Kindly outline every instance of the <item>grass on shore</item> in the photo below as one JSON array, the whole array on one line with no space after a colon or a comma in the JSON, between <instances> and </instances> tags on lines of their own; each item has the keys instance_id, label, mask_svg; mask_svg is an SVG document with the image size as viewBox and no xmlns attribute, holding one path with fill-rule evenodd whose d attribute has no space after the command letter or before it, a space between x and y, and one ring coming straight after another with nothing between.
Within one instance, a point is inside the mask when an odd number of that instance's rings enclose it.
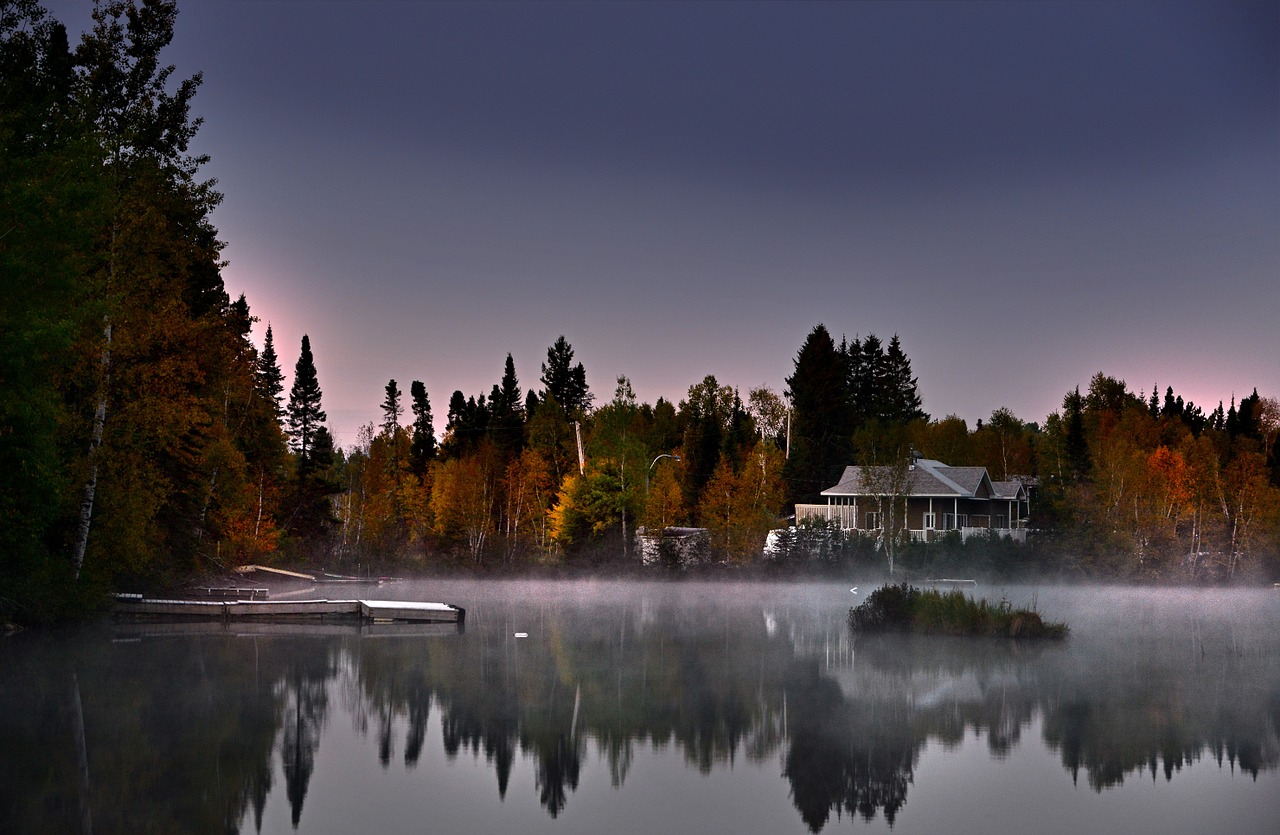
<instances>
[{"instance_id":1,"label":"grass on shore","mask_svg":"<svg viewBox=\"0 0 1280 835\"><path fill-rule=\"evenodd\" d=\"M860 605L849 611L849 626L855 632L905 631L922 634L1002 636L1016 638L1064 638L1069 631L1065 623L1045 622L1035 609L1014 609L1006 599L994 604L984 600L974 600L960 591L942 591L916 588L903 583L884 586L874 592Z\"/></svg>"}]
</instances>

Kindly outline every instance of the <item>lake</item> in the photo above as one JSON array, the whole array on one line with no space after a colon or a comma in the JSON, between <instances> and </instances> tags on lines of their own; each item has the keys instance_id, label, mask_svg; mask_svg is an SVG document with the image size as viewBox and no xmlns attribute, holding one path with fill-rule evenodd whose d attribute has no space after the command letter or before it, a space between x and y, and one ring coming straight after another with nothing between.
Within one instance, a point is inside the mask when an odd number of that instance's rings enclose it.
<instances>
[{"instance_id":1,"label":"lake","mask_svg":"<svg viewBox=\"0 0 1280 835\"><path fill-rule=\"evenodd\" d=\"M0 641L0 832L522 833L1089 832L1270 832L1280 817L1280 591L978 586L980 596L1036 606L1047 619L1068 621L1072 634L1063 642L850 635L846 615L873 587L850 591L851 583L446 580L361 590L364 596L454 603L468 609L465 628L342 624L118 624L65 632L26 632Z\"/></svg>"}]
</instances>

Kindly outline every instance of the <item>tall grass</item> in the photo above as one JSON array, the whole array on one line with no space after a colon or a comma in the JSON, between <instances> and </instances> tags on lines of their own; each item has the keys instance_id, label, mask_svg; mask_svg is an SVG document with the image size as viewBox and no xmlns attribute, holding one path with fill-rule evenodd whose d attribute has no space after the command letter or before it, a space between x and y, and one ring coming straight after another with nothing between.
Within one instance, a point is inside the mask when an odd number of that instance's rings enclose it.
<instances>
[{"instance_id":1,"label":"tall grass","mask_svg":"<svg viewBox=\"0 0 1280 835\"><path fill-rule=\"evenodd\" d=\"M1035 608L1015 609L1006 598L996 603L971 598L960 591L942 591L916 588L903 583L896 585L887 585L873 592L863 604L849 610L849 626L856 632L906 631L925 634L1003 636L1015 638L1064 638L1069 631L1065 623L1045 622Z\"/></svg>"}]
</instances>

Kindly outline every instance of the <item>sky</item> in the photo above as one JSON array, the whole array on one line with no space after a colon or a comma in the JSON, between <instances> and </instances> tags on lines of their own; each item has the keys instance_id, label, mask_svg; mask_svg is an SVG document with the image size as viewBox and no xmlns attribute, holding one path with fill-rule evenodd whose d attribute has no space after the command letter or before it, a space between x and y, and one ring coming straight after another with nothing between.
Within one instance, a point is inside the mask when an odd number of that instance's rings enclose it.
<instances>
[{"instance_id":1,"label":"sky","mask_svg":"<svg viewBox=\"0 0 1280 835\"><path fill-rule=\"evenodd\" d=\"M487 394L511 352L522 388L536 387L548 346L564 334L600 403L611 399L617 375L628 376L640 401L679 400L708 374L743 391L763 384L781 393L805 336L820 322L836 337L900 336L930 415L979 420L1001 406L1039 422L1100 370L1143 393L1169 386L1206 410L1252 392L1280 397L1280 2L621 3L223 2L180 0L176 39L162 56L180 78L204 74L192 111L205 120L193 146L225 196L213 219L225 244L225 284L258 315L257 342L270 322L283 369L290 381L302 334L309 334L331 427L340 445L353 445L359 425L380 422L386 381L424 381L441 430L451 392ZM87 2L46 4L74 33L90 22Z\"/></svg>"}]
</instances>

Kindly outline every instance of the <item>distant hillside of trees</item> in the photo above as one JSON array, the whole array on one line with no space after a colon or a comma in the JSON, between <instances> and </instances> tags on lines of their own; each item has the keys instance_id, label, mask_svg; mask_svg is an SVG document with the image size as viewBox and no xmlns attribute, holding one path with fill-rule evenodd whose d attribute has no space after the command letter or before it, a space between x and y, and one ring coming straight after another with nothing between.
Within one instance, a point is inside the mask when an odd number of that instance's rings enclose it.
<instances>
[{"instance_id":1,"label":"distant hillside of trees","mask_svg":"<svg viewBox=\"0 0 1280 835\"><path fill-rule=\"evenodd\" d=\"M930 421L900 339L834 337L821 323L803 339L782 393L763 386L743 393L706 374L679 402L639 403L626 376L615 379L610 397L598 397L564 335L549 345L537 384L522 388L510 354L490 391L449 396L444 436L436 439L431 398L420 380L410 382L408 404L397 380L387 381L381 424L364 426L352 448L336 449L326 424L320 373L305 335L287 394L270 326L259 352L248 337L257 321L244 298L230 300L221 279L221 244L209 216L221 198L187 147L200 122L189 115L200 75L177 81L158 56L173 38L174 0L99 3L92 28L73 49L64 28L31 0L11 0L0 14L0 269L7 281L0 308L0 616L18 619L61 616L101 604L108 590L159 586L247 562L316 562L340 568L377 563L413 567L635 564L634 532L686 526L706 528L712 557L731 564L759 564L767 532L783 525L795 502L814 500L850 463L890 463L917 451L952 465L984 465L995 479L1032 478L1034 542L1022 562L1059 572L1147 579L1276 577L1280 547L1280 403L1257 394L1208 413L1168 389L1145 396L1100 372L1040 426L999 407L972 429L955 415ZM874 547L855 543L831 559L868 567L878 564ZM936 551L904 557L907 567L937 559Z\"/></svg>"}]
</instances>

